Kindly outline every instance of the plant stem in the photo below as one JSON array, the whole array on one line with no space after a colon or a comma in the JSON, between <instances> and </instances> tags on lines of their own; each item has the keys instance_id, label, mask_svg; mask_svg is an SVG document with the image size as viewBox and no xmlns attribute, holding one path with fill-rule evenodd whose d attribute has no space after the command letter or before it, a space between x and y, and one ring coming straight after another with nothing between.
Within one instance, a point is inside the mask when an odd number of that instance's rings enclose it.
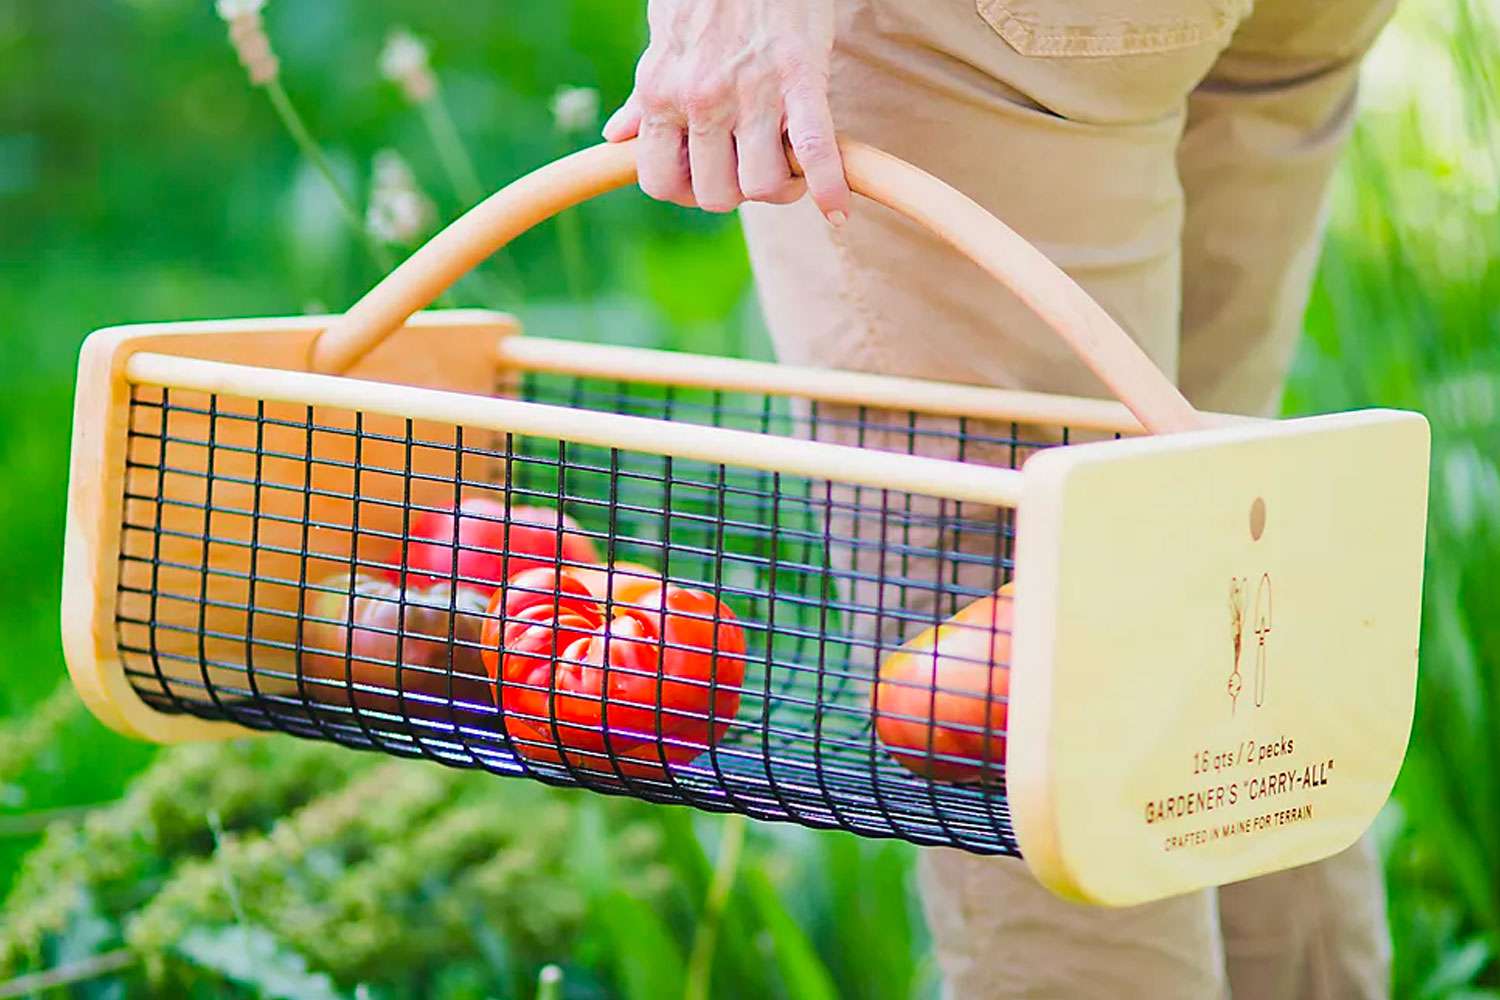
<instances>
[{"instance_id":1,"label":"plant stem","mask_svg":"<svg viewBox=\"0 0 1500 1000\"><path fill-rule=\"evenodd\" d=\"M64 678L46 698L23 715L19 715L0 723L0 787L26 773L36 755L47 746L54 745L60 738L60 732L81 710L82 704L68 680Z\"/></svg>"},{"instance_id":2,"label":"plant stem","mask_svg":"<svg viewBox=\"0 0 1500 1000\"><path fill-rule=\"evenodd\" d=\"M603 340L593 301L588 300L585 289L586 260L580 220L581 205L556 215L554 221L570 299L580 305L586 304L585 312L588 337L591 342L599 343Z\"/></svg>"},{"instance_id":3,"label":"plant stem","mask_svg":"<svg viewBox=\"0 0 1500 1000\"><path fill-rule=\"evenodd\" d=\"M224 832L218 811L212 808L207 811L206 818L214 838L214 862L219 872L224 889L237 923L243 927L247 923L237 886L222 849L224 845Z\"/></svg>"},{"instance_id":4,"label":"plant stem","mask_svg":"<svg viewBox=\"0 0 1500 1000\"><path fill-rule=\"evenodd\" d=\"M96 810L112 804L108 802L86 805L70 806L13 815L0 816L0 839L32 836L43 832L53 823L80 819Z\"/></svg>"},{"instance_id":5,"label":"plant stem","mask_svg":"<svg viewBox=\"0 0 1500 1000\"><path fill-rule=\"evenodd\" d=\"M420 111L449 183L460 200L465 211L482 201L486 193L473 160L439 92L435 91L431 97L419 104ZM518 268L505 247L494 255L503 272L500 283L504 286L501 296L518 299L523 296L523 285ZM495 295L488 281L479 280L482 295L489 299ZM476 271L475 279L485 277Z\"/></svg>"},{"instance_id":6,"label":"plant stem","mask_svg":"<svg viewBox=\"0 0 1500 1000\"><path fill-rule=\"evenodd\" d=\"M423 123L427 126L444 173L449 175L449 182L466 212L484 199L484 185L458 129L440 90L421 103ZM474 270L474 280L480 288L480 295L496 306L507 298L522 298L525 291L516 263L504 246L492 254L502 272L498 282L503 286L497 294L481 271Z\"/></svg>"},{"instance_id":7,"label":"plant stem","mask_svg":"<svg viewBox=\"0 0 1500 1000\"><path fill-rule=\"evenodd\" d=\"M711 974L717 936L736 877L745 837L747 822L743 815L734 814L726 817L722 825L718 856L704 905L704 912L696 930L688 963L684 1000L706 1000L710 996Z\"/></svg>"},{"instance_id":8,"label":"plant stem","mask_svg":"<svg viewBox=\"0 0 1500 1000\"><path fill-rule=\"evenodd\" d=\"M0 1000L21 997L51 989L97 978L133 965L137 961L134 955L128 948L119 948L38 973L21 976L0 983Z\"/></svg>"},{"instance_id":9,"label":"plant stem","mask_svg":"<svg viewBox=\"0 0 1500 1000\"><path fill-rule=\"evenodd\" d=\"M482 200L485 194L475 166L446 107L437 92L429 99L421 102L419 106L440 160L456 193L468 208Z\"/></svg>"},{"instance_id":10,"label":"plant stem","mask_svg":"<svg viewBox=\"0 0 1500 1000\"><path fill-rule=\"evenodd\" d=\"M554 964L549 964L541 969L538 978L537 990L535 994L536 1000L562 1000L563 973L561 968Z\"/></svg>"},{"instance_id":11,"label":"plant stem","mask_svg":"<svg viewBox=\"0 0 1500 1000\"><path fill-rule=\"evenodd\" d=\"M388 251L369 232L351 194L344 187L336 175L328 158L309 130L278 79L274 79L264 86L272 105L288 131L303 153L322 175L332 191L348 223L360 237L373 261L383 274L394 267L394 260Z\"/></svg>"}]
</instances>

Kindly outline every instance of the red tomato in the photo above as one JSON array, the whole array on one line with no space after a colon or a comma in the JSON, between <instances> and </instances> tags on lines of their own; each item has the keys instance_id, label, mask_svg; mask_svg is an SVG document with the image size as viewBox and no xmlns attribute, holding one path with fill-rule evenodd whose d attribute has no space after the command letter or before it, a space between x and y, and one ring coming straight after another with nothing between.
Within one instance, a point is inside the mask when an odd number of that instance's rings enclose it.
<instances>
[{"instance_id":1,"label":"red tomato","mask_svg":"<svg viewBox=\"0 0 1500 1000\"><path fill-rule=\"evenodd\" d=\"M512 506L507 524L505 504L485 497L471 497L461 503L457 519L457 573L460 588L479 590L487 597L507 577L537 566L576 563L597 563L597 549L571 518L563 514L560 531L557 511L529 506ZM408 573L419 582L454 579L454 514L424 511L412 518L407 555Z\"/></svg>"},{"instance_id":2,"label":"red tomato","mask_svg":"<svg viewBox=\"0 0 1500 1000\"><path fill-rule=\"evenodd\" d=\"M525 757L608 774L660 775L662 763L688 763L724 735L738 706L745 667L745 636L730 609L702 591L657 583L628 606L614 606L610 620L586 584L571 572L540 568L514 578L494 594L481 653L516 748ZM539 601L537 592L550 588L550 593Z\"/></svg>"},{"instance_id":3,"label":"red tomato","mask_svg":"<svg viewBox=\"0 0 1500 1000\"><path fill-rule=\"evenodd\" d=\"M881 664L873 708L877 734L896 759L915 774L947 782L997 782L1004 774L1013 609L1013 584L1007 584L994 595L975 601L938 626L910 640Z\"/></svg>"}]
</instances>

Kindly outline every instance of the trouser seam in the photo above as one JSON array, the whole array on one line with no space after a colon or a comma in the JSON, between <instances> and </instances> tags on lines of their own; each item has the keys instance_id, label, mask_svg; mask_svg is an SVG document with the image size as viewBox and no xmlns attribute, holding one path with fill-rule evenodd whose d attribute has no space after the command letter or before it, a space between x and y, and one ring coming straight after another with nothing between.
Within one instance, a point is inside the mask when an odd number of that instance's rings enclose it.
<instances>
[{"instance_id":1,"label":"trouser seam","mask_svg":"<svg viewBox=\"0 0 1500 1000\"><path fill-rule=\"evenodd\" d=\"M861 290L857 287L858 269L852 257L852 251L842 230L834 228L829 239L834 249L840 272L839 292L842 298L847 302L858 319L858 350L860 354L871 355L875 354L878 333L875 314Z\"/></svg>"}]
</instances>

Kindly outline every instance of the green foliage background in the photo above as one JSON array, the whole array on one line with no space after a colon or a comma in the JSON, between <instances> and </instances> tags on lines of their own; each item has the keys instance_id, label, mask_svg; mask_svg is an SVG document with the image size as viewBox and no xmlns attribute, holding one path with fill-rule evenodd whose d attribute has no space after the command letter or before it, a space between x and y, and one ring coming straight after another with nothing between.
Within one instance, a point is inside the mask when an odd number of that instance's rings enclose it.
<instances>
[{"instance_id":1,"label":"green foliage background","mask_svg":"<svg viewBox=\"0 0 1500 1000\"><path fill-rule=\"evenodd\" d=\"M86 332L114 322L338 310L378 276L323 185L241 73L207 0L0 0L0 464L8 479L0 504L0 866L0 980L59 966L93 973L66 991L78 996L530 997L543 962L563 965L567 997L756 996L890 998L933 995L935 980L910 886L911 849L782 827L739 828L722 820L281 740L160 751L112 736L82 711L63 678L56 619L73 364ZM1382 822L1399 997L1500 997L1500 619L1500 35L1492 11L1472 0L1408 0L1368 68L1361 128L1338 182L1329 241L1286 408L1297 414L1381 403L1422 409L1434 420L1433 498L1419 713L1408 764ZM445 100L486 184L493 186L591 138L558 134L547 101L564 84L598 87L607 110L625 96L643 36L639 3L575 0L434 4L405 0L275 0L266 12L287 87L348 185L364 196L375 150L399 149L446 219L460 209L420 117L376 71L385 32L402 23L432 42ZM577 337L597 328L624 342L763 357L766 351L736 224L615 195L573 216L588 266L568 268L566 232L550 226L521 240L511 256L525 296L506 301L539 333ZM488 303L507 272L494 265L456 293L463 303Z\"/></svg>"}]
</instances>

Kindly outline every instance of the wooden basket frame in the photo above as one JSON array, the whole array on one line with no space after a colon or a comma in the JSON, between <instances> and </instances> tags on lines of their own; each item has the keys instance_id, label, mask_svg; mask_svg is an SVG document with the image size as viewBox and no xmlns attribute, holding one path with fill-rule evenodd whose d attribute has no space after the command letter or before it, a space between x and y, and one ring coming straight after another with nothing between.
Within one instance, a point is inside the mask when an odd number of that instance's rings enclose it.
<instances>
[{"instance_id":1,"label":"wooden basket frame","mask_svg":"<svg viewBox=\"0 0 1500 1000\"><path fill-rule=\"evenodd\" d=\"M498 193L434 240L343 316L148 325L105 329L90 336L81 355L75 411L62 610L64 648L73 681L94 714L120 732L165 743L245 735L238 725L158 712L140 699L123 673L114 632L132 387L158 386L420 419L813 476L1018 509L1020 527L1012 705L1010 801L1024 857L1043 882L1061 895L1096 903L1129 904L1314 860L1351 844L1384 802L1404 754L1413 709L1426 501L1428 426L1418 414L1372 411L1280 422L1198 413L1100 308L1022 239L945 184L868 147L845 144L852 187L926 224L1023 297L1125 403L520 337L512 317L483 311L417 312L473 264L543 218L633 177L629 146L597 147L552 165ZM1085 428L1126 439L1047 449L1018 471L494 398L496 373L536 371L755 392L945 415ZM1328 599L1311 620L1294 621L1295 649L1328 658L1347 645L1360 664L1330 662L1257 723L1222 715L1221 691L1181 667L1220 643L1223 595L1212 582L1263 565L1296 600ZM1226 825L1163 835L1151 813L1159 785L1174 829L1182 827L1173 790L1204 783L1182 772L1186 749L1267 738L1255 725L1292 731L1331 767L1340 761L1339 781L1305 786L1319 789L1318 813L1284 821L1222 799L1228 783L1265 781L1264 760L1234 763L1238 776L1207 787ZM1135 619L1089 609L1119 581L1120 567L1141 565L1141 591L1159 590L1185 624L1172 630L1162 610L1130 602ZM1140 687L1173 693L1162 733L1099 706L1139 702L1129 681L1098 667L1119 653ZM1165 483L1195 500L1166 519L1156 516ZM1349 707L1325 733L1317 719L1335 695ZM1275 549L1259 545L1267 504L1278 519ZM1260 506L1262 527L1242 527L1246 497ZM1159 553L1179 530L1193 541L1182 553ZM1100 755L1094 738L1122 744L1121 760ZM1130 527L1118 545L1101 541L1122 517ZM1153 643L1171 651L1154 663Z\"/></svg>"},{"instance_id":2,"label":"wooden basket frame","mask_svg":"<svg viewBox=\"0 0 1500 1000\"><path fill-rule=\"evenodd\" d=\"M837 467L839 481L1014 508L1022 496L1023 471L870 451L830 443L773 437L586 411L578 413L492 396L489 389L500 376L530 371L775 395L947 416L1064 426L1108 434L1139 435L1145 430L1122 403L1103 400L674 352L523 336L514 316L485 310L461 309L418 313L347 378L306 370L312 347L338 316L314 316L127 325L95 331L81 352L75 401L62 609L64 647L74 682L96 716L125 735L166 743L243 736L246 730L232 724L161 713L142 703L121 674L113 631L127 431L125 420L132 386L162 386L289 402L332 405L391 415L421 417L478 429L539 433L569 440L817 477ZM1226 425L1263 423L1252 418L1213 414ZM414 354L427 362L413 369Z\"/></svg>"}]
</instances>

